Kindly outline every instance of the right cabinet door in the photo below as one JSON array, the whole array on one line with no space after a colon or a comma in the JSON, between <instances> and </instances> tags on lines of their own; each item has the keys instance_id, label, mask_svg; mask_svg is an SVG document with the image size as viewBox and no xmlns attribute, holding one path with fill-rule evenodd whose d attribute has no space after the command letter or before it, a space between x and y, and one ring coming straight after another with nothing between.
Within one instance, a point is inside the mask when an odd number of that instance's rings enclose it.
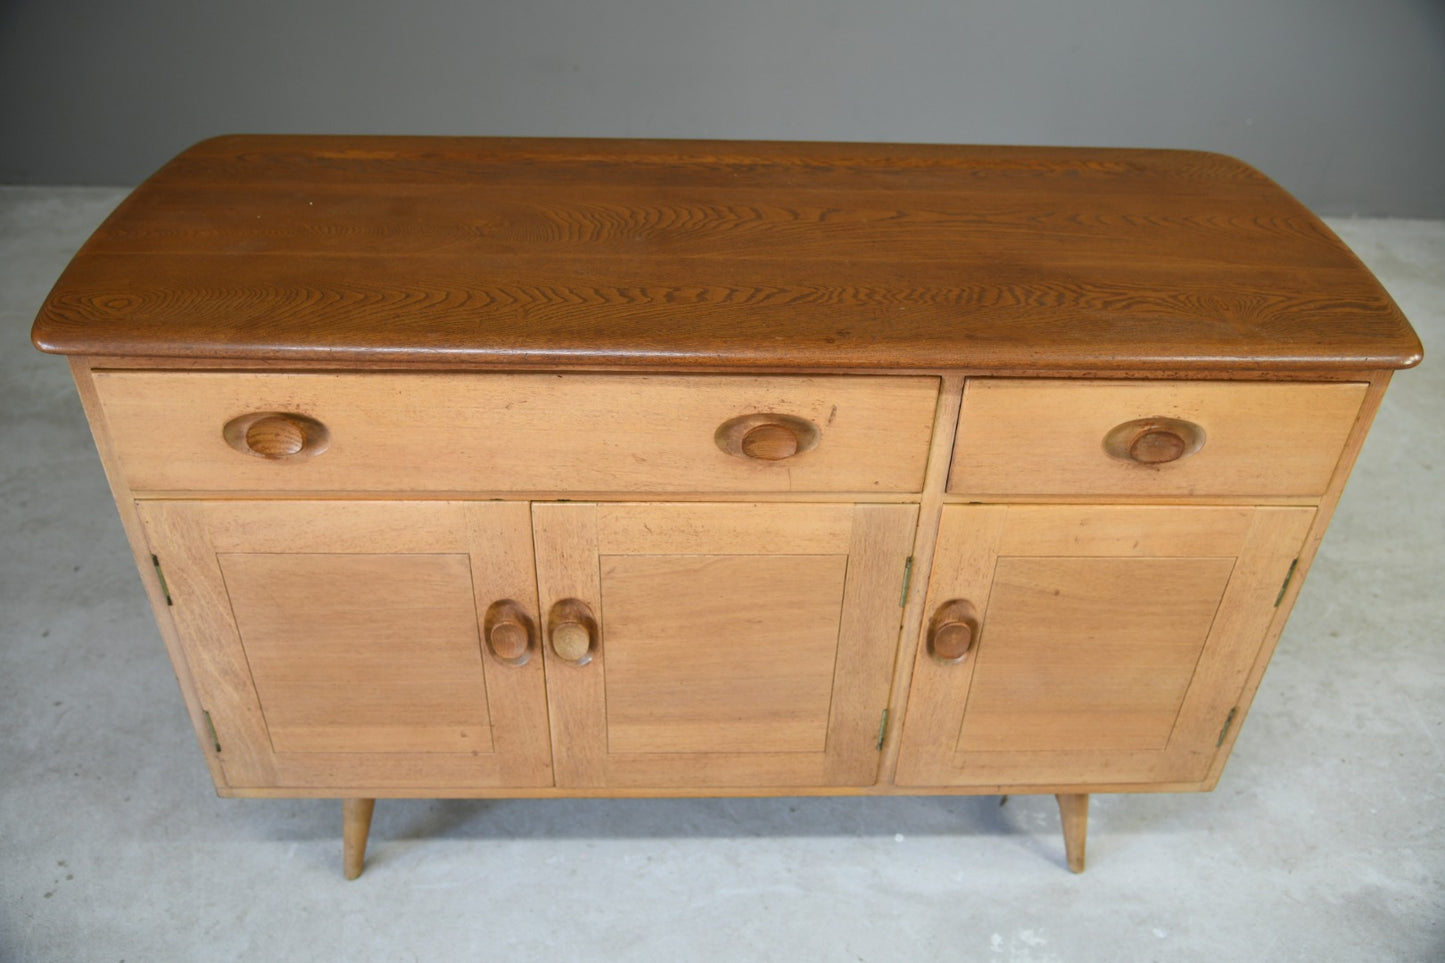
<instances>
[{"instance_id":1,"label":"right cabinet door","mask_svg":"<svg viewBox=\"0 0 1445 963\"><path fill-rule=\"evenodd\" d=\"M949 505L943 513L895 781L906 786L1020 786L1180 784L1203 782L1230 726L1314 514L1313 507L1254 507Z\"/></svg>"}]
</instances>

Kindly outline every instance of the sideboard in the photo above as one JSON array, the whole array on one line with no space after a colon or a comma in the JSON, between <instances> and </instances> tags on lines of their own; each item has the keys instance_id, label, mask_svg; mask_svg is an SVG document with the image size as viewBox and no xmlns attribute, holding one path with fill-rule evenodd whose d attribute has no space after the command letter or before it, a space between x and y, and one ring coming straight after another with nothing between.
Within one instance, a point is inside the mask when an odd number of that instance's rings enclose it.
<instances>
[{"instance_id":1,"label":"sideboard","mask_svg":"<svg viewBox=\"0 0 1445 963\"><path fill-rule=\"evenodd\" d=\"M1044 792L1058 796L1069 868L1082 869L1089 794L1213 789L1393 371L1419 362L1421 344L1384 289L1320 221L1257 170L1218 154L1155 150L524 139L236 136L204 141L172 160L124 201L75 257L41 310L32 334L39 349L67 355L209 772L222 796L342 798L346 875L360 873L375 798Z\"/></svg>"}]
</instances>

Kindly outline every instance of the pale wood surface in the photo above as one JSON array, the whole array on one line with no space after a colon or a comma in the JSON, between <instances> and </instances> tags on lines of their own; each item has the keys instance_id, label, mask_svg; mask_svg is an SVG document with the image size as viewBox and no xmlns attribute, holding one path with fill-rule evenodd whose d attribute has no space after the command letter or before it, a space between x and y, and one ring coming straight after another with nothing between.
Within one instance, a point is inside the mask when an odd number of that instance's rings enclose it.
<instances>
[{"instance_id":1,"label":"pale wood surface","mask_svg":"<svg viewBox=\"0 0 1445 963\"><path fill-rule=\"evenodd\" d=\"M532 511L539 604L545 613L560 601L573 598L587 603L600 623L599 649L586 666L559 659L549 644L545 649L547 700L556 784L560 787L600 787L608 785L605 685L609 626L606 610L602 609L598 551L597 505L586 503L532 505Z\"/></svg>"},{"instance_id":2,"label":"pale wood surface","mask_svg":"<svg viewBox=\"0 0 1445 963\"><path fill-rule=\"evenodd\" d=\"M1233 567L1233 558L1054 558L1000 557L997 562L988 605L985 639L980 645L958 747L959 752L1079 749L1164 749Z\"/></svg>"},{"instance_id":3,"label":"pale wood surface","mask_svg":"<svg viewBox=\"0 0 1445 963\"><path fill-rule=\"evenodd\" d=\"M958 664L943 664L931 657L923 640L924 624L913 624L913 665L905 717L894 724L901 732L895 780L899 785L918 786L963 781L947 770L946 762L952 759L971 682L978 660L971 657ZM1010 507L980 506L943 506L939 520L924 609L930 617L946 602L955 598L969 601L980 615L987 613L993 574Z\"/></svg>"},{"instance_id":4,"label":"pale wood surface","mask_svg":"<svg viewBox=\"0 0 1445 963\"><path fill-rule=\"evenodd\" d=\"M570 375L302 374L175 372L98 372L95 379L127 482L134 491L352 491L371 492L579 490L744 492L831 491L918 491L921 487L938 386L937 378L817 377L702 377ZM330 447L316 456L272 461L239 453L224 443L222 427L247 411L295 411L327 426ZM731 456L719 449L713 436L720 425L737 416L757 412L784 412L816 423L821 436L816 448L786 459L770 461Z\"/></svg>"},{"instance_id":5,"label":"pale wood surface","mask_svg":"<svg viewBox=\"0 0 1445 963\"><path fill-rule=\"evenodd\" d=\"M501 503L311 503L147 501L137 506L155 552L175 562L171 608L196 670L200 700L215 726L228 782L234 785L326 785L361 759L368 783L435 781L443 773L465 785L549 785L548 740L537 735L546 714L541 663L510 667L484 654L479 632L482 614L497 596L534 603L530 557L517 551L531 544L526 505Z\"/></svg>"},{"instance_id":6,"label":"pale wood surface","mask_svg":"<svg viewBox=\"0 0 1445 963\"><path fill-rule=\"evenodd\" d=\"M896 658L905 599L903 595L906 560L914 539L917 510L913 505L859 505L853 509L853 533L848 557L847 584L843 599L833 683L833 698L829 722L825 782L836 785L862 785L877 781L880 762L882 712L887 707L891 674Z\"/></svg>"},{"instance_id":7,"label":"pale wood surface","mask_svg":"<svg viewBox=\"0 0 1445 963\"><path fill-rule=\"evenodd\" d=\"M1258 384L1179 382L1090 382L980 378L967 383L948 491L973 497L1029 494L1086 496L1092 493L1193 496L1246 495L1320 495L1326 490L1365 395L1365 384ZM1186 420L1202 427L1206 437L1200 449L1173 462L1150 466L1108 456L1103 441L1118 424L1161 416Z\"/></svg>"},{"instance_id":8,"label":"pale wood surface","mask_svg":"<svg viewBox=\"0 0 1445 963\"><path fill-rule=\"evenodd\" d=\"M606 725L610 752L825 752L848 555L822 556L748 555L604 556L601 561L609 634Z\"/></svg>"},{"instance_id":9,"label":"pale wood surface","mask_svg":"<svg viewBox=\"0 0 1445 963\"><path fill-rule=\"evenodd\" d=\"M600 653L585 667L562 665L548 677L559 786L704 785L870 784L877 779L879 729L898 639L905 563L917 515L913 505L827 505L538 504L533 509L543 606L566 596L591 601L604 635Z\"/></svg>"},{"instance_id":10,"label":"pale wood surface","mask_svg":"<svg viewBox=\"0 0 1445 963\"><path fill-rule=\"evenodd\" d=\"M143 589L155 615L155 621L176 677L192 727L209 773L219 792L225 792L226 776L210 741L210 729L198 696L196 684L184 643L180 638L152 562L152 553L132 495L125 483L110 438L103 409L97 396L89 366L85 359L72 357L68 361L87 420L135 562Z\"/></svg>"},{"instance_id":11,"label":"pale wood surface","mask_svg":"<svg viewBox=\"0 0 1445 963\"><path fill-rule=\"evenodd\" d=\"M255 136L206 140L167 165L118 208L73 262L40 312L32 338L46 350L113 355L512 366L833 367L838 369L1056 367L1099 372L1176 365L1232 370L1244 365L1305 368L1409 366L1419 360L1420 344L1385 291L1323 223L1260 173L1230 157L1183 151L866 144Z\"/></svg>"},{"instance_id":12,"label":"pale wood surface","mask_svg":"<svg viewBox=\"0 0 1445 963\"><path fill-rule=\"evenodd\" d=\"M220 554L220 568L274 749L278 752L491 752L493 748L469 559L464 555L318 554Z\"/></svg>"},{"instance_id":13,"label":"pale wood surface","mask_svg":"<svg viewBox=\"0 0 1445 963\"><path fill-rule=\"evenodd\" d=\"M968 598L982 614L981 639L960 665L944 665L918 650L898 777L900 784L929 785L1010 782L1185 781L1204 778L1223 728L1275 612L1274 601L1314 515L1305 508L1253 508L1243 529L1232 522L1237 508L1103 508L1095 526L1080 507L950 506L945 509L930 593L939 599ZM1168 530L1235 530L1233 544L1203 546L1187 532L1173 556L1162 538L1136 539L1135 531L1151 523ZM1024 528L1038 530L1010 544L1015 512ZM1049 529L1050 513L1058 513L1057 531L1052 538L1036 537ZM1102 534L1109 522L1124 523L1118 538ZM1083 546L1073 547L1069 531L1087 530Z\"/></svg>"},{"instance_id":14,"label":"pale wood surface","mask_svg":"<svg viewBox=\"0 0 1445 963\"><path fill-rule=\"evenodd\" d=\"M895 658L893 686L890 694L888 724L885 729L879 773L879 783L892 783L898 764L898 756L915 661L915 643L920 637L931 611L925 611L945 493L945 487L966 378L959 374L943 376L935 416L935 425L911 558L911 565L899 647Z\"/></svg>"}]
</instances>

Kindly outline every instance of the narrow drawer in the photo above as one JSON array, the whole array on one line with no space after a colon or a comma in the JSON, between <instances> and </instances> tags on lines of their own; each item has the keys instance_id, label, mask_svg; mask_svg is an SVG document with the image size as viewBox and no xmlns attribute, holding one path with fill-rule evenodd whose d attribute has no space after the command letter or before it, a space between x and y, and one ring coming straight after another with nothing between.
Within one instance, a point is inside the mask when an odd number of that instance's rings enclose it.
<instances>
[{"instance_id":1,"label":"narrow drawer","mask_svg":"<svg viewBox=\"0 0 1445 963\"><path fill-rule=\"evenodd\" d=\"M1361 383L1107 382L993 379L981 378L967 382L948 484L949 493L973 496L1049 495L1206 496L1316 496L1325 492L1367 390Z\"/></svg>"},{"instance_id":2,"label":"narrow drawer","mask_svg":"<svg viewBox=\"0 0 1445 963\"><path fill-rule=\"evenodd\" d=\"M137 492L213 491L668 492L911 492L921 490L939 385L933 377L780 377L499 374L290 373L98 371L96 385L113 449L128 485Z\"/></svg>"}]
</instances>

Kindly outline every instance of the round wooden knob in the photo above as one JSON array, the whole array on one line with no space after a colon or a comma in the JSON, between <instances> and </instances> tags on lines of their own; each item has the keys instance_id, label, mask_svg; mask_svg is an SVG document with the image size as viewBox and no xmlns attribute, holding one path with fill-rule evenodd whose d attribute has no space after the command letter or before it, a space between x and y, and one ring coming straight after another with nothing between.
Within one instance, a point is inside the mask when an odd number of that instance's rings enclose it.
<instances>
[{"instance_id":1,"label":"round wooden knob","mask_svg":"<svg viewBox=\"0 0 1445 963\"><path fill-rule=\"evenodd\" d=\"M552 646L558 656L569 662L580 662L589 652L591 645L590 635L585 626L576 622L565 622L554 627L552 634Z\"/></svg>"},{"instance_id":2,"label":"round wooden knob","mask_svg":"<svg viewBox=\"0 0 1445 963\"><path fill-rule=\"evenodd\" d=\"M305 446L306 434L304 427L286 415L268 415L254 422L246 429L245 436L246 445L253 452L264 457L278 458L296 454Z\"/></svg>"},{"instance_id":3,"label":"round wooden knob","mask_svg":"<svg viewBox=\"0 0 1445 963\"><path fill-rule=\"evenodd\" d=\"M931 650L934 657L944 661L953 662L959 661L967 654L973 643L974 626L964 621L948 621L936 628L931 641Z\"/></svg>"},{"instance_id":4,"label":"round wooden knob","mask_svg":"<svg viewBox=\"0 0 1445 963\"><path fill-rule=\"evenodd\" d=\"M488 649L497 660L509 665L522 665L530 658L533 645L533 621L516 601L506 599L494 603L489 608L485 618L484 633Z\"/></svg>"},{"instance_id":5,"label":"round wooden knob","mask_svg":"<svg viewBox=\"0 0 1445 963\"><path fill-rule=\"evenodd\" d=\"M781 461L802 454L817 446L821 436L818 426L809 420L793 415L778 413L755 413L732 418L720 425L715 434L715 441L719 448L728 454L754 461L770 462Z\"/></svg>"},{"instance_id":6,"label":"round wooden knob","mask_svg":"<svg viewBox=\"0 0 1445 963\"><path fill-rule=\"evenodd\" d=\"M587 605L578 599L563 599L554 604L549 615L549 635L553 651L560 660L579 666L589 664L597 649L599 635L596 621Z\"/></svg>"},{"instance_id":7,"label":"round wooden knob","mask_svg":"<svg viewBox=\"0 0 1445 963\"><path fill-rule=\"evenodd\" d=\"M1199 425L1179 419L1159 417L1133 420L1119 425L1109 431L1104 440L1104 449L1113 457L1143 465L1161 465L1177 461L1199 450L1205 442L1204 430Z\"/></svg>"},{"instance_id":8,"label":"round wooden knob","mask_svg":"<svg viewBox=\"0 0 1445 963\"><path fill-rule=\"evenodd\" d=\"M1183 456L1187 448L1187 442L1177 433L1164 429L1158 429L1143 432L1130 444L1129 455L1134 461L1146 464L1160 464L1174 461Z\"/></svg>"},{"instance_id":9,"label":"round wooden knob","mask_svg":"<svg viewBox=\"0 0 1445 963\"><path fill-rule=\"evenodd\" d=\"M329 446L329 432L321 422L301 414L285 412L253 412L230 420L222 429L223 437L230 446L243 453L271 460L294 460L307 458L321 453Z\"/></svg>"},{"instance_id":10,"label":"round wooden knob","mask_svg":"<svg viewBox=\"0 0 1445 963\"><path fill-rule=\"evenodd\" d=\"M780 460L794 455L798 452L799 442L796 433L787 425L776 423L764 423L748 430L741 439L740 446L743 454L751 458L772 461Z\"/></svg>"},{"instance_id":11,"label":"round wooden knob","mask_svg":"<svg viewBox=\"0 0 1445 963\"><path fill-rule=\"evenodd\" d=\"M965 600L956 599L945 602L939 607L930 623L927 639L928 652L935 660L950 664L962 662L974 646L978 633L978 621L972 605Z\"/></svg>"}]
</instances>

